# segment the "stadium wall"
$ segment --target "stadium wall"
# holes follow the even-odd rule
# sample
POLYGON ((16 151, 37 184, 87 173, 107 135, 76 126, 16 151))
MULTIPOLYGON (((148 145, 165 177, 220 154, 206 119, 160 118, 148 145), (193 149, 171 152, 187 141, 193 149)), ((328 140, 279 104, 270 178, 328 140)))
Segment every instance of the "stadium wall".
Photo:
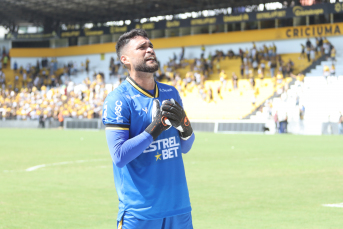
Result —
MULTIPOLYGON (((191 120, 194 131, 199 132, 229 133, 239 133, 274 134, 276 130, 274 120, 266 123, 250 120, 191 120)), ((288 133, 299 135, 339 135, 339 130, 338 123, 306 122, 292 121, 288 123, 288 133)), ((84 129, 97 130, 106 129, 102 123, 101 119, 76 119, 66 118, 64 122, 64 129, 68 130, 73 129, 84 129)), ((0 120, 0 128, 38 128, 39 125, 38 120, 0 120)), ((55 120, 45 120, 45 128, 59 128, 59 122, 55 120)))

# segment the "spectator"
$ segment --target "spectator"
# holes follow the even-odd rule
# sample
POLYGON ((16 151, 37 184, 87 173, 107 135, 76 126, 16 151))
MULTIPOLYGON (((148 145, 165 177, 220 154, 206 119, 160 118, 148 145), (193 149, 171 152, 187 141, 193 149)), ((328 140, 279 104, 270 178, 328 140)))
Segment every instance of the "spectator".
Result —
POLYGON ((183 58, 184 60, 185 49, 183 45, 181 48, 180 58, 180 62, 182 62, 183 58))
POLYGON ((315 50, 317 54, 318 54, 320 50, 319 43, 319 38, 317 37, 315 37, 316 45, 315 50))
POLYGON ((216 62, 216 67, 217 73, 220 73, 221 69, 220 64, 220 62, 218 58, 216 62))
POLYGON ((39 60, 37 60, 35 69, 35 73, 36 75, 39 74, 40 70, 40 65, 39 60))
POLYGON ((13 66, 14 71, 17 71, 18 67, 16 60, 14 63, 14 68, 13 66))
POLYGON ((222 84, 219 84, 217 88, 217 93, 219 98, 222 99, 223 99, 222 95, 221 94, 222 88, 222 84))
POLYGON ((5 70, 7 67, 8 60, 8 56, 7 55, 3 57, 3 66, 5 70))
POLYGON ((14 87, 16 87, 18 83, 19 77, 17 74, 15 77, 14 87))
POLYGON ((323 45, 324 53, 326 57, 329 57, 330 53, 330 44, 326 37, 324 37, 323 41, 323 45))
POLYGON ((323 49, 323 41, 322 37, 320 37, 318 43, 318 45, 322 56, 324 54, 323 49))
POLYGON ((331 76, 335 76, 335 66, 336 65, 332 64, 330 70, 330 74, 331 76))
POLYGON ((244 64, 242 63, 241 62, 240 69, 241 78, 244 78, 244 64))
POLYGON ((227 75, 224 70, 221 70, 220 74, 219 72, 219 78, 224 89, 225 91, 227 80, 227 75))
POLYGON ((39 118, 39 126, 37 127, 45 128, 45 120, 44 115, 42 111, 39 112, 41 112, 39 118))
POLYGON ((306 50, 307 58, 308 62, 311 62, 311 45, 309 48, 307 45, 306 50))
POLYGON ((249 74, 251 89, 253 90, 255 87, 255 83, 256 85, 255 79, 253 75, 253 71, 251 70, 249 70, 249 74))
POLYGON ((232 49, 230 49, 227 54, 228 58, 229 59, 235 58, 234 57, 235 55, 232 49))
POLYGON ((202 45, 201 48, 201 58, 204 58, 205 53, 205 49, 206 50, 204 45, 202 45))
POLYGON ((264 75, 261 67, 259 67, 257 72, 258 76, 258 77, 261 81, 261 87, 263 85, 264 75))
POLYGON ((244 54, 244 52, 240 47, 239 51, 239 55, 241 59, 242 63, 243 62, 244 54))
POLYGON ((271 61, 269 62, 270 72, 272 78, 275 77, 275 70, 277 66, 276 60, 275 57, 272 57, 271 61))
POLYGON ((115 75, 115 68, 114 59, 115 58, 111 57, 109 66, 110 72, 110 76, 115 75))
POLYGON ((324 65, 323 70, 323 75, 327 83, 329 81, 327 81, 329 74, 330 76, 330 70, 328 66, 326 65, 324 65))
POLYGON ((88 76, 89 72, 89 67, 90 61, 87 57, 85 64, 86 62, 85 66, 86 65, 85 69, 87 73, 88 76))
POLYGON ((334 46, 332 46, 331 53, 331 60, 333 64, 336 62, 336 48, 335 50, 334 46))
POLYGON ((299 57, 299 59, 305 59, 305 45, 301 44, 301 53, 299 57))
POLYGON ((273 56, 276 56, 277 54, 277 48, 274 42, 272 47, 273 49, 273 56))
POLYGON ((63 114, 63 109, 60 109, 60 112, 58 114, 59 127, 62 128, 63 126, 64 119, 63 114))
POLYGON ((306 44, 306 47, 309 48, 311 48, 312 44, 310 40, 309 39, 308 37, 306 44))
POLYGON ((213 101, 214 103, 215 101, 214 100, 212 88, 210 87, 208 91, 208 101, 209 103, 213 101))
POLYGON ((252 63, 252 67, 254 72, 254 76, 256 76, 258 68, 258 63, 256 59, 254 59, 252 63))
POLYGON ((236 90, 238 87, 238 79, 237 75, 233 72, 232 73, 232 78, 233 88, 236 90))

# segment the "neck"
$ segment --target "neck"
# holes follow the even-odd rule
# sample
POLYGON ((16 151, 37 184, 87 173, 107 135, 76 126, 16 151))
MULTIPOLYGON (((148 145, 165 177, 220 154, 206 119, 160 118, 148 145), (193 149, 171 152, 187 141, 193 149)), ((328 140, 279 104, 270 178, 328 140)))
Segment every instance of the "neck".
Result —
POLYGON ((154 90, 155 88, 155 83, 153 75, 153 73, 140 72, 136 71, 130 71, 130 77, 141 87, 146 90, 154 90))

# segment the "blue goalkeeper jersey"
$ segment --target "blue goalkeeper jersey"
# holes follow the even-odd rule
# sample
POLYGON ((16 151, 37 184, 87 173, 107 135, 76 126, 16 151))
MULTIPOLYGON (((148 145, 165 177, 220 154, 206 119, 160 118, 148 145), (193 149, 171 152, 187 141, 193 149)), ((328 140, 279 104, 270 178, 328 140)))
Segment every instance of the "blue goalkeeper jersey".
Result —
MULTIPOLYGON (((125 211, 129 212, 136 217, 140 219, 146 220, 163 218, 186 213, 191 211, 191 207, 182 156, 179 133, 176 129, 172 127, 160 134, 157 139, 136 158, 120 169, 113 162, 113 169, 115 185, 119 200, 118 222, 121 219, 125 211)), ((161 102, 167 99, 175 99, 182 107, 182 102, 178 92, 174 87, 156 82, 154 94, 152 94, 142 88, 131 78, 127 77, 125 81, 117 88, 108 95, 104 103, 103 116, 103 122, 106 128, 129 131, 129 139, 141 134, 152 121, 152 116, 151 112, 154 98, 161 102)))

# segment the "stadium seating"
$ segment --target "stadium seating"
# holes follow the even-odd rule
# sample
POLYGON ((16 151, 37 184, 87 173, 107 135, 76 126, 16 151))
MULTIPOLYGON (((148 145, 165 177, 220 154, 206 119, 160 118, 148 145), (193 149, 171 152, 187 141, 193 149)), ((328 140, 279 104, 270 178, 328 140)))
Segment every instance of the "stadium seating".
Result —
MULTIPOLYGON (((182 95, 184 103, 187 108, 188 115, 192 119, 240 119, 248 115, 259 106, 267 99, 273 95, 275 91, 291 81, 291 79, 285 79, 283 83, 275 87, 275 81, 270 78, 268 66, 266 69, 266 76, 264 80, 256 79, 256 85, 253 90, 248 79, 241 79, 240 72, 240 68, 241 62, 240 58, 229 59, 220 59, 220 66, 227 74, 229 79, 231 78, 231 73, 235 72, 239 78, 238 88, 233 90, 233 85, 231 80, 227 80, 226 87, 221 89, 220 95, 217 91, 222 84, 219 78, 217 71, 214 66, 213 72, 204 83, 203 90, 196 86, 184 88, 184 82, 182 82, 183 91, 182 95), (212 90, 213 100, 209 101, 208 93, 210 88, 212 90), (205 98, 201 95, 200 91, 207 96, 205 98)), ((298 60, 299 54, 295 53, 293 54, 282 54, 282 58, 285 62, 291 59, 295 64, 293 69, 296 74, 311 64, 305 59, 298 60)), ((6 77, 7 85, 14 87, 15 76, 17 73, 8 68, 4 70, 6 77)), ((186 66, 177 70, 182 79, 190 70, 190 64, 195 61, 193 59, 185 60, 186 66)), ((72 80, 77 84, 81 83, 83 79, 87 77, 86 72, 80 72, 72 76, 72 80)), ((108 66, 103 64, 98 66, 90 71, 108 71, 108 66)), ((17 86, 20 89, 23 85, 22 80, 22 76, 20 76, 17 86)), ((64 71, 61 67, 54 75, 59 75, 64 71)), ((48 70, 44 70, 49 74, 48 70)), ((106 83, 115 83, 109 82, 106 83)))
MULTIPOLYGON (((220 85, 220 81, 216 80, 217 81, 210 80, 205 82, 205 94, 211 87, 213 92, 213 101, 210 101, 202 99, 198 88, 194 87, 191 91, 187 91, 183 96, 183 100, 189 116, 192 119, 240 119, 249 114, 267 99, 274 94, 275 88, 272 79, 263 79, 263 86, 258 78, 256 81, 256 86, 254 90, 251 89, 250 82, 247 80, 239 80, 238 89, 234 90, 232 86, 232 82, 230 79, 227 83, 228 86, 226 90, 222 88, 221 99, 216 90, 220 85), (251 103, 255 100, 255 104, 251 103)), ((286 82, 282 84, 289 83, 291 79, 286 79, 286 82)))
MULTIPOLYGON (((248 115, 264 102, 267 99, 272 96, 277 89, 289 83, 292 80, 290 78, 286 79, 281 85, 274 87, 275 82, 270 77, 268 68, 266 68, 266 77, 263 81, 256 79, 256 86, 252 91, 249 80, 245 79, 240 79, 238 85, 238 89, 234 90, 232 84, 232 80, 228 80, 226 90, 222 89, 221 96, 216 92, 221 83, 219 79, 218 73, 215 72, 209 76, 209 80, 205 81, 204 90, 206 95, 211 87, 213 93, 213 101, 209 102, 208 98, 204 100, 201 96, 198 88, 194 87, 190 90, 184 90, 182 97, 188 113, 189 117, 193 119, 240 119, 248 115), (251 103, 255 100, 255 104, 251 103)), ((240 70, 241 61, 238 57, 237 59, 225 59, 220 61, 220 66, 228 75, 231 79, 231 73, 235 72, 239 78, 241 78, 239 74, 240 70)), ((282 59, 287 62, 290 58, 295 63, 294 68, 294 73, 299 73, 311 64, 307 59, 299 59, 299 53, 294 53, 292 54, 282 54, 282 59)), ((190 67, 189 65, 176 71, 182 76, 185 76, 188 71, 190 71, 190 67)), ((195 60, 187 60, 187 64, 193 61, 195 60)), ((320 56, 316 56, 317 59, 320 56)))

